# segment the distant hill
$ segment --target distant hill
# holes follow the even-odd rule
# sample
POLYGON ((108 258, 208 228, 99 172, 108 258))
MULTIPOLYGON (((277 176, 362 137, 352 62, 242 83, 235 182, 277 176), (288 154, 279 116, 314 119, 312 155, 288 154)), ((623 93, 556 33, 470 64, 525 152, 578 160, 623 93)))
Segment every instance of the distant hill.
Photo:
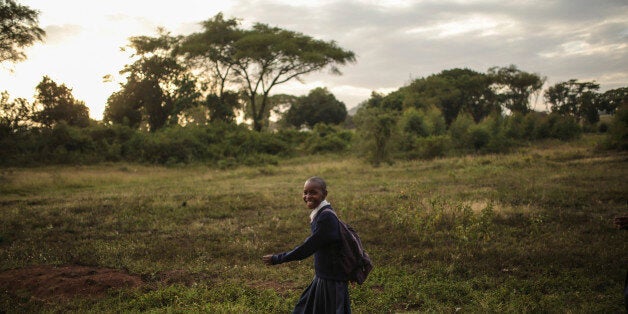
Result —
POLYGON ((349 108, 347 112, 349 116, 354 116, 357 112, 357 111, 360 107, 360 105, 356 105, 356 106, 350 109, 349 108))

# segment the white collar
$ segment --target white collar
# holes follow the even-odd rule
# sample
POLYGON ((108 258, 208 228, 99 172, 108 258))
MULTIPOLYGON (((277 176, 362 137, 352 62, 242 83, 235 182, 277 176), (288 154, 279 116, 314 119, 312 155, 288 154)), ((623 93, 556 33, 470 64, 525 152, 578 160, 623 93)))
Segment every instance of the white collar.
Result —
POLYGON ((318 205, 318 207, 313 210, 312 211, 310 214, 310 222, 312 222, 318 213, 318 212, 321 208, 325 206, 330 205, 330 204, 328 201, 324 200, 318 205))

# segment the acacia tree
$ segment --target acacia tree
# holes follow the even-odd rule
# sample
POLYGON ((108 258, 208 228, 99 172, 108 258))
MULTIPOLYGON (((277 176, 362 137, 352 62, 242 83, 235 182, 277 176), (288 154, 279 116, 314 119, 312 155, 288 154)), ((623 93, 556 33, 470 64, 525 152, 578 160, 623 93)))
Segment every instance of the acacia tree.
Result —
POLYGON ((488 70, 488 74, 492 81, 495 92, 498 100, 504 107, 512 112, 516 112, 525 114, 531 111, 530 104, 530 100, 531 96, 540 93, 541 89, 545 82, 546 78, 534 73, 530 73, 519 70, 514 64, 507 67, 493 67, 488 70))
POLYGON ((28 7, 19 4, 12 0, 0 0, 0 62, 8 61, 17 62, 27 58, 22 48, 32 45, 36 41, 41 41, 46 32, 38 26, 38 18, 39 12, 28 7))
POLYGON ((247 97, 247 114, 253 121, 253 129, 260 132, 264 126, 263 113, 268 110, 268 100, 271 89, 275 86, 300 77, 305 74, 321 70, 329 66, 332 74, 341 74, 336 64, 342 65, 355 61, 354 53, 338 47, 335 42, 328 42, 317 40, 302 34, 258 23, 254 25, 252 30, 246 31, 242 38, 236 42, 236 60, 234 72, 243 82, 243 91, 247 97), (261 95, 260 101, 257 101, 257 94, 261 95))
POLYGON ((219 74, 222 83, 231 83, 237 85, 244 96, 246 116, 252 120, 254 130, 260 131, 266 126, 268 113, 271 109, 270 93, 273 87, 309 73, 329 68, 333 74, 341 74, 337 66, 356 61, 354 53, 338 47, 336 43, 317 40, 303 34, 257 23, 249 30, 238 29, 238 20, 225 20, 219 14, 215 18, 204 23, 204 32, 190 35, 185 42, 199 49, 192 53, 190 48, 184 49, 192 55, 204 57, 204 64, 213 67, 213 74, 219 74))
POLYGON ((63 84, 59 85, 47 76, 44 76, 41 82, 36 86, 35 105, 35 109, 32 120, 42 124, 47 127, 51 127, 63 121, 69 125, 83 127, 89 126, 89 110, 83 101, 75 99, 72 94, 72 90, 63 84))
POLYGON ((579 120, 584 118, 588 123, 593 124, 599 121, 599 115, 598 110, 603 108, 600 96, 597 92, 601 86, 594 82, 578 82, 575 78, 565 82, 560 82, 549 88, 544 95, 547 102, 551 104, 551 110, 560 114, 572 116, 579 120))

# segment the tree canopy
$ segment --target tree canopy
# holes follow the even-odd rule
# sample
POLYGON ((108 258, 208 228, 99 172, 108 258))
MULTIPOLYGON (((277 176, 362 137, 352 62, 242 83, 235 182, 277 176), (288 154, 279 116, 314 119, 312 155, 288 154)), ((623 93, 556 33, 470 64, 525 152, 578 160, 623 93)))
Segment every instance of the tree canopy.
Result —
POLYGON ((31 45, 36 41, 41 41, 46 32, 38 26, 38 18, 39 12, 30 8, 27 6, 21 5, 12 0, 0 0, 0 63, 6 61, 17 62, 26 59, 26 55, 22 49, 31 45))

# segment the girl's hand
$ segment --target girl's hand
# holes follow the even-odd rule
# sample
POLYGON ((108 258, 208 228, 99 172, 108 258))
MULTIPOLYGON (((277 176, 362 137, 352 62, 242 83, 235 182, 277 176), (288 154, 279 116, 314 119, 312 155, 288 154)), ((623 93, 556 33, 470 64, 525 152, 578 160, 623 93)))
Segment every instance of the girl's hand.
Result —
POLYGON ((268 265, 272 265, 272 256, 274 255, 270 254, 267 254, 269 255, 264 255, 262 258, 262 259, 264 263, 264 264, 268 265))

